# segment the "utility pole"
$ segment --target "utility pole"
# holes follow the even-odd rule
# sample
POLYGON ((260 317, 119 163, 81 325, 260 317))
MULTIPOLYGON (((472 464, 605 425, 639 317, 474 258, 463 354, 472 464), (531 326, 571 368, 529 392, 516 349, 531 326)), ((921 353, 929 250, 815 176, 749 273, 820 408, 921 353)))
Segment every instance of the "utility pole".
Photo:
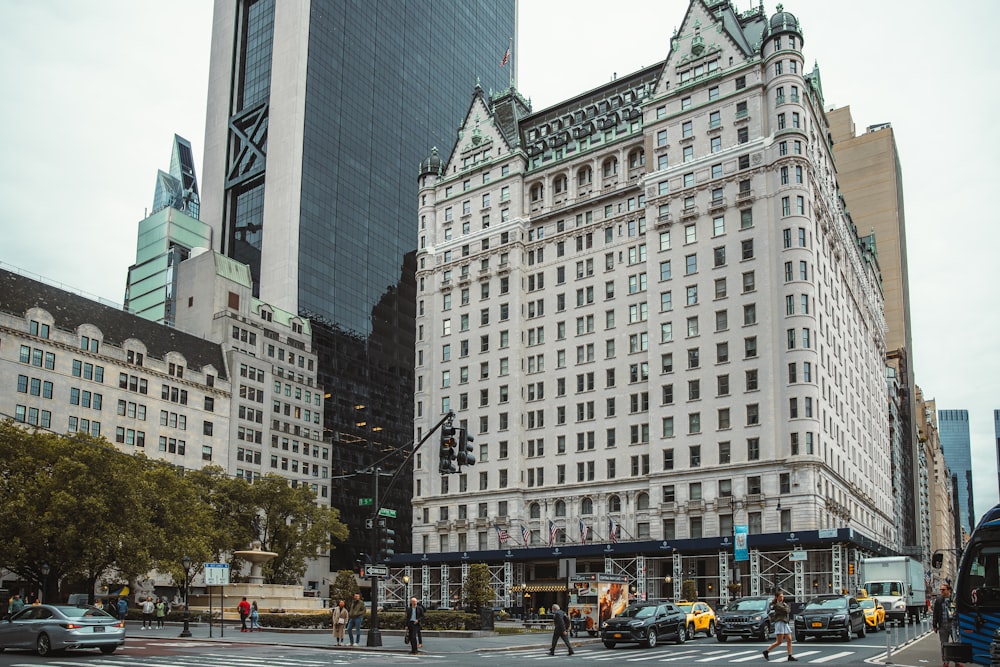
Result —
MULTIPOLYGON (((373 474, 373 502, 372 515, 369 521, 372 534, 371 544, 372 548, 371 555, 373 563, 380 561, 379 554, 379 537, 386 520, 381 515, 383 501, 379 494, 379 477, 384 474, 388 477, 390 473, 383 473, 381 467, 374 466, 370 469, 373 474)), ((382 643, 378 615, 378 591, 379 577, 374 575, 371 579, 371 620, 366 645, 370 647, 381 647, 382 643)), ((449 411, 417 444, 391 475, 391 479, 385 490, 387 496, 399 475, 423 444, 446 422, 450 423, 454 418, 454 412, 449 411)))

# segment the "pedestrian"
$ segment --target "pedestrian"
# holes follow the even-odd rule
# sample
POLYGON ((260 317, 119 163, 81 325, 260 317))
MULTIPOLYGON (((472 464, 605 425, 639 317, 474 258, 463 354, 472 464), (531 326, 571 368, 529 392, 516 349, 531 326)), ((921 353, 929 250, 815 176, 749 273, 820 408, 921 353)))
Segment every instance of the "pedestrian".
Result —
POLYGON ((142 629, 153 629, 153 622, 155 610, 155 605, 152 600, 151 596, 147 596, 142 602, 141 608, 142 614, 142 629))
POLYGON ((366 612, 366 608, 364 602, 361 598, 359 593, 354 593, 353 598, 348 608, 348 620, 347 631, 351 648, 360 645, 362 623, 366 612))
POLYGON ((411 654, 418 654, 418 649, 422 647, 422 641, 421 622, 425 615, 425 611, 423 607, 418 601, 416 597, 412 597, 406 611, 406 637, 411 647, 411 654))
POLYGON ((784 593, 779 589, 776 593, 771 605, 773 613, 774 628, 776 637, 775 641, 763 651, 763 656, 765 660, 769 660, 769 651, 781 645, 783 641, 787 643, 787 661, 798 661, 792 654, 792 632, 789 625, 790 617, 790 606, 784 600, 784 593))
POLYGON ((157 628, 163 628, 167 611, 166 604, 162 597, 158 597, 155 603, 155 615, 157 624, 157 628))
POLYGON ((128 606, 128 602, 126 597, 123 596, 118 599, 117 607, 118 611, 118 617, 123 623, 127 620, 128 606))
POLYGON ((20 595, 21 594, 15 594, 9 602, 8 607, 8 613, 11 617, 25 607, 25 605, 20 595))
POLYGON ((246 622, 250 612, 250 605, 245 596, 244 596, 237 606, 237 611, 238 611, 241 623, 241 632, 247 632, 248 630, 246 622))
POLYGON ((568 650, 568 655, 572 656, 574 651, 568 637, 568 629, 570 622, 568 618, 561 609, 558 604, 552 604, 550 610, 553 620, 553 635, 549 655, 553 655, 558 642, 561 638, 568 650))
MULTIPOLYGON (((948 667, 949 663, 945 654, 945 644, 952 641, 953 625, 953 620, 951 606, 952 587, 946 582, 940 585, 939 594, 933 603, 932 622, 933 630, 938 634, 940 642, 943 667, 948 667)), ((956 667, 961 667, 961 663, 956 663, 956 667)))
POLYGON ((345 601, 342 599, 332 611, 332 623, 334 639, 337 646, 342 646, 345 632, 349 616, 345 601))
POLYGON ((259 611, 257 602, 253 601, 251 605, 249 618, 250 620, 250 631, 252 632, 255 630, 260 631, 259 620, 259 611))
POLYGON ((104 606, 103 601, 101 598, 97 598, 94 607, 100 610, 104 610, 104 606))

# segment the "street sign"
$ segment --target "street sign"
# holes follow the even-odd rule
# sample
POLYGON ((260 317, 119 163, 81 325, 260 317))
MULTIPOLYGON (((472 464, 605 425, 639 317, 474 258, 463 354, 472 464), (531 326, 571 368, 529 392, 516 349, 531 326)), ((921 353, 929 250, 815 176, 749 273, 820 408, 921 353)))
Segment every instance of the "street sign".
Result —
POLYGON ((378 515, 382 517, 392 518, 396 518, 397 514, 396 510, 392 509, 384 508, 379 508, 378 515))
POLYGON ((371 498, 359 498, 358 505, 361 506, 372 506, 373 504, 373 499, 371 498))
POLYGON ((207 586, 223 586, 230 584, 230 568, 229 564, 223 563, 204 563, 204 581, 207 586))
POLYGON ((365 569, 365 573, 367 577, 383 577, 388 576, 388 566, 380 565, 368 565, 365 569))

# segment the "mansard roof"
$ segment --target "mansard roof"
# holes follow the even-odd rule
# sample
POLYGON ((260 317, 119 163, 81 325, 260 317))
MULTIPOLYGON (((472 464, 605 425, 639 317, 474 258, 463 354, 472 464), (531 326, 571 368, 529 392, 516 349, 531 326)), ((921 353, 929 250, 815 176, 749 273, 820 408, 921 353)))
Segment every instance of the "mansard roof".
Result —
POLYGON ((178 330, 150 321, 125 311, 58 288, 4 269, 0 269, 0 311, 22 318, 32 308, 41 308, 53 316, 55 328, 74 333, 81 325, 90 324, 101 330, 104 343, 119 347, 130 338, 141 341, 146 347, 147 355, 162 360, 168 352, 177 352, 183 355, 189 368, 198 369, 213 366, 219 379, 228 379, 222 347, 218 344, 178 330))

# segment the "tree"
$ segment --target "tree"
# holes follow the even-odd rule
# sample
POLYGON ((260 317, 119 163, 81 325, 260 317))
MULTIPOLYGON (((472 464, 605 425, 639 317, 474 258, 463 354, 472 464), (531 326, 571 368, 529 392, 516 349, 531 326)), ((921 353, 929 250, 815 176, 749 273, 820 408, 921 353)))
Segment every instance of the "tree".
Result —
POLYGON ((361 593, 355 575, 351 570, 341 570, 337 572, 334 582, 331 584, 329 594, 331 606, 335 606, 339 600, 344 600, 349 603, 355 593, 361 593))
POLYGON ((697 601, 698 597, 696 582, 691 579, 687 579, 682 582, 682 595, 684 600, 689 601, 697 601))
POLYGON ((477 613, 484 609, 492 609, 495 597, 495 593, 490 583, 490 573, 488 565, 484 563, 471 564, 463 589, 464 599, 469 608, 477 613))

